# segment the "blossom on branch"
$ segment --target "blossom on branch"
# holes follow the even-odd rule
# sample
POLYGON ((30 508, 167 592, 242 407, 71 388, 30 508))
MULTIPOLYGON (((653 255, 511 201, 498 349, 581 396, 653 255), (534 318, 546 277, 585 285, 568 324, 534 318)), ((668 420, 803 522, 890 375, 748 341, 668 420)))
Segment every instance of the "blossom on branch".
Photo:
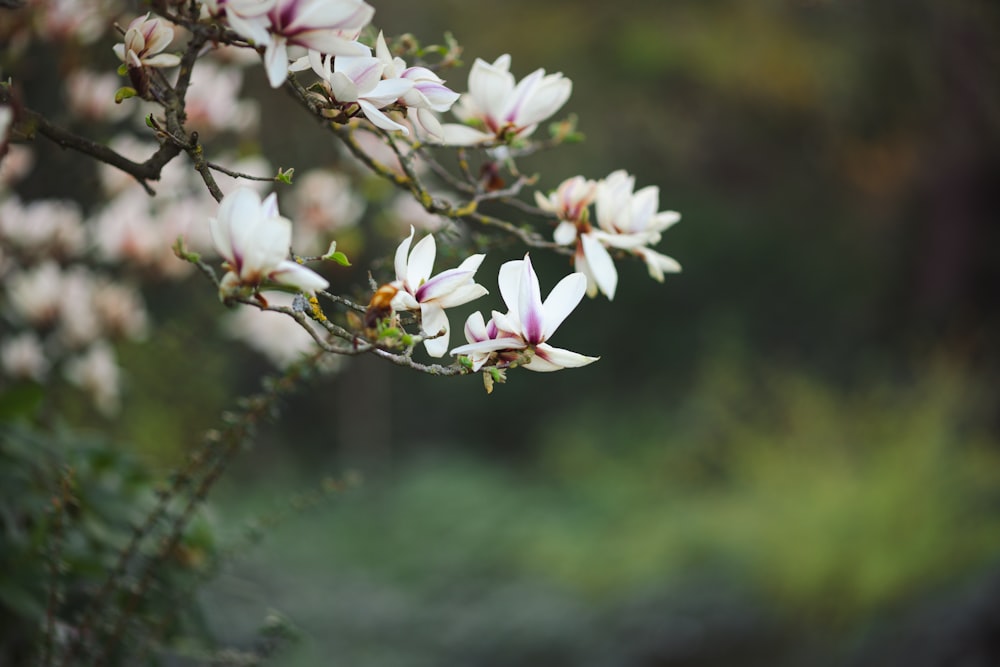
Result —
POLYGON ((665 273, 681 271, 681 266, 674 260, 648 247, 659 242, 663 231, 679 221, 681 215, 674 211, 659 211, 659 189, 653 185, 634 192, 634 177, 619 169, 599 182, 586 181, 579 176, 567 180, 548 197, 536 192, 536 204, 543 210, 556 214, 560 221, 554 232, 554 241, 561 245, 575 245, 574 267, 587 277, 587 294, 592 297, 601 291, 612 301, 616 291, 618 276, 609 248, 623 250, 642 258, 653 278, 662 283, 665 273), (588 206, 593 201, 597 226, 591 224, 588 206))
POLYGON ((264 63, 270 84, 275 89, 287 80, 289 60, 287 46, 298 45, 321 54, 337 56, 370 56, 370 48, 355 41, 363 28, 368 24, 374 14, 374 8, 362 0, 266 0, 244 1, 237 4, 228 1, 225 5, 227 23, 240 35, 265 48, 264 63))
POLYGON ((574 273, 565 277, 554 287, 543 303, 541 298, 538 280, 527 253, 523 260, 512 260, 501 266, 498 279, 501 295, 508 308, 506 315, 493 310, 491 322, 486 323, 478 311, 468 318, 465 329, 468 344, 454 348, 450 354, 469 356, 473 363, 473 370, 479 370, 492 359, 497 367, 506 367, 515 362, 527 369, 540 372, 546 372, 587 365, 599 359, 549 345, 547 341, 572 310, 578 305, 586 290, 588 280, 582 273, 574 273))
POLYGON ((368 120, 381 129, 409 134, 408 128, 389 117, 382 109, 395 102, 414 87, 413 81, 399 78, 383 79, 384 62, 367 54, 366 56, 339 56, 335 58, 328 56, 323 59, 321 76, 327 89, 334 100, 342 105, 357 105, 368 120))
POLYGON ((544 69, 537 69, 518 83, 509 71, 511 58, 509 54, 504 54, 491 64, 479 59, 475 61, 468 78, 469 91, 462 96, 452 112, 467 125, 449 124, 443 125, 444 143, 454 145, 468 145, 508 141, 515 138, 524 138, 532 134, 540 123, 555 114, 567 102, 572 90, 572 82, 560 73, 546 75, 544 69))
POLYGON ((274 192, 262 201, 254 190, 242 187, 226 195, 220 204, 217 217, 210 219, 210 230, 215 247, 224 260, 228 271, 221 281, 219 294, 226 296, 244 288, 259 289, 264 279, 294 287, 306 293, 326 288, 328 283, 322 276, 296 262, 287 259, 292 239, 292 222, 279 214, 274 192))
POLYGON ((398 290, 392 298, 391 304, 394 311, 416 311, 420 313, 421 327, 427 336, 435 336, 424 341, 427 352, 433 357, 441 357, 447 352, 450 337, 449 322, 445 309, 465 304, 488 293, 487 289, 474 281, 475 274, 486 255, 480 254, 472 255, 455 268, 444 271, 431 278, 431 273, 436 253, 436 247, 433 235, 427 235, 410 250, 415 231, 411 225, 410 234, 398 247, 395 256, 396 280, 389 284, 398 290))
POLYGON ((113 50, 118 57, 130 70, 145 67, 163 68, 177 66, 180 62, 179 55, 161 53, 173 41, 174 30, 160 18, 150 19, 148 14, 138 17, 129 23, 122 43, 114 45, 113 50))

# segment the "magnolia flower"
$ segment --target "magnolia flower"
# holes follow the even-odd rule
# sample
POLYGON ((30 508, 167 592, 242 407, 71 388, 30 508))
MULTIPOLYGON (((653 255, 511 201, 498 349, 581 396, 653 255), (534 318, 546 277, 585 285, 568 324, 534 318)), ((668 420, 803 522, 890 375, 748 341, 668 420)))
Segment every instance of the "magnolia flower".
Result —
POLYGON ((434 112, 447 112, 461 96, 444 85, 444 81, 428 68, 416 66, 408 67, 403 59, 398 57, 393 58, 386 43, 382 32, 380 32, 376 44, 376 57, 384 64, 383 77, 387 79, 397 78, 412 82, 412 87, 401 96, 400 100, 408 109, 408 118, 413 125, 427 134, 432 138, 439 141, 443 139, 443 127, 434 112))
POLYGON ((8 106, 0 106, 0 156, 2 156, 7 143, 9 131, 13 123, 14 116, 12 108, 8 106))
POLYGON ((65 376, 68 380, 82 389, 91 397, 99 411, 108 416, 115 414, 120 407, 120 370, 117 364, 113 350, 106 342, 100 341, 89 347, 85 353, 68 361, 64 369, 65 376))
POLYGON ((456 268, 444 271, 431 278, 436 249, 434 235, 427 235, 410 250, 415 231, 411 225, 410 234, 398 247, 395 256, 396 280, 390 284, 398 290, 392 299, 391 305, 394 311, 420 311, 421 326, 426 335, 433 336, 443 331, 442 335, 424 340, 426 351, 433 357, 441 357, 447 352, 450 334, 448 318, 445 309, 467 303, 488 293, 485 287, 474 282, 474 276, 485 256, 479 253, 466 259, 456 268))
POLYGON ((552 290, 543 303, 541 298, 539 284, 527 253, 523 260, 508 261, 501 267, 498 279, 501 295, 509 310, 505 315, 493 310, 491 323, 486 324, 480 314, 475 313, 466 321, 466 335, 469 343, 451 350, 452 355, 467 355, 473 360, 473 370, 479 370, 494 352, 499 366, 523 357, 525 350, 533 353, 523 367, 534 371, 545 372, 587 365, 599 359, 551 346, 546 342, 572 310, 578 305, 586 290, 587 281, 584 275, 577 273, 564 277, 552 290))
POLYGON ((243 0, 237 6, 230 2, 225 4, 227 21, 236 32, 260 45, 265 46, 264 63, 271 86, 277 89, 287 78, 289 64, 288 45, 298 45, 322 54, 341 56, 370 56, 370 49, 355 40, 374 15, 374 9, 362 0, 260 0, 256 2, 243 0))
POLYGON ((375 125, 381 129, 409 134, 407 127, 391 119, 381 109, 395 102, 414 87, 414 83, 406 79, 381 79, 385 66, 383 62, 377 58, 368 55, 351 57, 343 56, 324 58, 321 76, 325 81, 331 95, 340 103, 345 104, 356 103, 367 118, 375 125))
POLYGON ((144 16, 138 17, 129 24, 126 30, 123 43, 115 44, 113 49, 120 60, 130 68, 155 67, 171 67, 180 64, 180 57, 175 54, 167 54, 161 53, 172 41, 174 34, 173 29, 159 18, 149 19, 149 12, 144 16))
POLYGON ((674 260, 647 247, 660 241, 661 232, 680 220, 680 215, 672 211, 658 212, 659 190, 653 185, 634 193, 634 177, 619 169, 600 182, 587 181, 578 176, 567 180, 548 198, 536 192, 536 202, 542 209, 556 214, 561 219, 553 234, 555 242, 562 245, 575 245, 574 268, 588 277, 587 294, 593 298, 599 291, 612 300, 616 292, 618 274, 608 248, 625 250, 642 258, 646 263, 651 276, 662 283, 665 272, 679 272, 681 266, 674 260), (588 206, 594 202, 597 226, 591 225, 588 206))
POLYGON ((538 69, 516 84, 513 76, 509 71, 511 56, 504 54, 491 64, 477 58, 470 72, 468 82, 469 91, 461 97, 453 112, 463 122, 476 124, 480 129, 462 125, 448 124, 443 127, 446 144, 466 145, 496 141, 505 141, 513 137, 527 137, 536 129, 538 124, 555 114, 566 102, 572 92, 572 83, 560 73, 546 75, 544 69, 538 69))
POLYGON ((218 217, 210 219, 210 229, 214 245, 225 261, 224 265, 228 270, 220 285, 220 292, 227 295, 242 286, 258 289, 264 279, 292 286, 306 292, 327 288, 328 282, 315 272, 293 261, 286 259, 291 245, 292 223, 278 213, 276 196, 273 192, 262 202, 254 189, 238 188, 223 198, 218 211, 218 217))
POLYGON ((41 342, 33 332, 24 332, 3 342, 0 346, 0 367, 7 377, 42 381, 50 368, 50 362, 41 342))

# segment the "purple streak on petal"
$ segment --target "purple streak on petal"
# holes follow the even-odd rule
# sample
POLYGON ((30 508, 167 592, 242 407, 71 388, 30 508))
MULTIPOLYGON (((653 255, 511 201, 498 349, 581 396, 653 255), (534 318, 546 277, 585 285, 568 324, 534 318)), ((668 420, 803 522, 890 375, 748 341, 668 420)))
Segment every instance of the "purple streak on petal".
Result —
POLYGON ((523 273, 520 282, 520 292, 518 306, 518 313, 525 341, 530 344, 542 343, 544 339, 544 317, 537 276, 534 271, 529 258, 526 253, 522 269, 523 273))

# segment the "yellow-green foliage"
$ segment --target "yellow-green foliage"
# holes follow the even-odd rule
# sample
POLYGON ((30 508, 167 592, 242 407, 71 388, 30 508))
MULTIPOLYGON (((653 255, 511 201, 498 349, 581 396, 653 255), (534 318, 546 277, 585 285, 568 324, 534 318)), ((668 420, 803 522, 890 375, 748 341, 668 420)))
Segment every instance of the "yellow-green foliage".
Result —
POLYGON ((1000 452, 967 425, 968 399, 976 394, 953 373, 935 372, 910 384, 879 384, 848 392, 835 391, 797 375, 781 374, 751 378, 729 368, 713 373, 682 411, 660 410, 645 402, 626 414, 613 415, 596 409, 583 412, 591 417, 555 428, 545 461, 546 474, 555 476, 574 511, 568 516, 552 516, 532 534, 523 558, 563 579, 596 591, 618 590, 655 579, 674 579, 707 567, 721 567, 789 609, 835 620, 880 610, 960 576, 1000 555, 1000 516, 991 510, 1000 494, 1000 452))

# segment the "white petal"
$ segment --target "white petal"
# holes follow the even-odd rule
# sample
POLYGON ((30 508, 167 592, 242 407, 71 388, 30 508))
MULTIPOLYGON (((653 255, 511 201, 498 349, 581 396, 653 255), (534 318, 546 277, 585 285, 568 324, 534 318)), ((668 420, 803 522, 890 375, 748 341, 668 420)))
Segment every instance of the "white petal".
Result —
POLYGON ((421 327, 426 335, 433 336, 443 330, 444 334, 436 338, 424 340, 424 345, 429 355, 436 358, 440 357, 447 353, 450 336, 448 317, 444 309, 436 304, 424 302, 421 306, 421 327))
POLYGON ((485 353, 502 350, 518 350, 527 347, 523 340, 519 338, 506 337, 502 338, 491 339, 459 346, 451 350, 451 355, 468 355, 480 353, 485 353))
POLYGON ((415 292, 419 286, 430 278, 436 253, 436 247, 434 238, 432 234, 428 234, 415 245, 408 259, 405 283, 410 290, 415 292))
POLYGON ((535 355, 529 363, 523 367, 538 372, 548 372, 568 368, 581 367, 597 361, 600 357, 591 357, 560 348, 555 348, 545 343, 535 346, 535 355))
POLYGON ((526 254, 522 265, 522 272, 519 284, 519 291, 516 311, 521 327, 521 332, 528 343, 539 343, 545 340, 545 316, 537 277, 531 264, 528 254, 526 254))
POLYGON ((570 245, 575 242, 577 235, 577 228, 575 224, 567 221, 561 221, 554 230, 553 239, 558 245, 570 245))
POLYGON ((304 292, 311 293, 319 289, 326 289, 329 284, 327 280, 312 270, 291 260, 282 260, 271 273, 269 277, 276 282, 296 287, 304 292))
POLYGON ((269 82, 272 88, 278 88, 284 83, 288 75, 288 66, 289 62, 287 54, 287 45, 284 37, 277 35, 272 35, 267 45, 264 56, 264 63, 269 82))
POLYGON ((415 229, 411 224, 409 236, 401 242, 396 251, 394 261, 394 266, 397 280, 405 283, 407 274, 407 265, 409 249, 415 234, 415 229))
POLYGON ((543 340, 547 340, 575 307, 580 303, 586 291, 587 280, 583 273, 573 273, 563 278, 551 291, 544 304, 545 327, 543 340))
POLYGON ((410 130, 405 126, 393 120, 374 105, 365 99, 359 99, 358 103, 366 117, 371 122, 376 126, 387 131, 399 131, 408 136, 410 130))
POLYGON ((610 255, 603 245, 590 234, 583 234, 580 239, 586 259, 592 275, 600 290, 607 296, 609 300, 613 300, 618 282, 618 276, 614 262, 610 255))

